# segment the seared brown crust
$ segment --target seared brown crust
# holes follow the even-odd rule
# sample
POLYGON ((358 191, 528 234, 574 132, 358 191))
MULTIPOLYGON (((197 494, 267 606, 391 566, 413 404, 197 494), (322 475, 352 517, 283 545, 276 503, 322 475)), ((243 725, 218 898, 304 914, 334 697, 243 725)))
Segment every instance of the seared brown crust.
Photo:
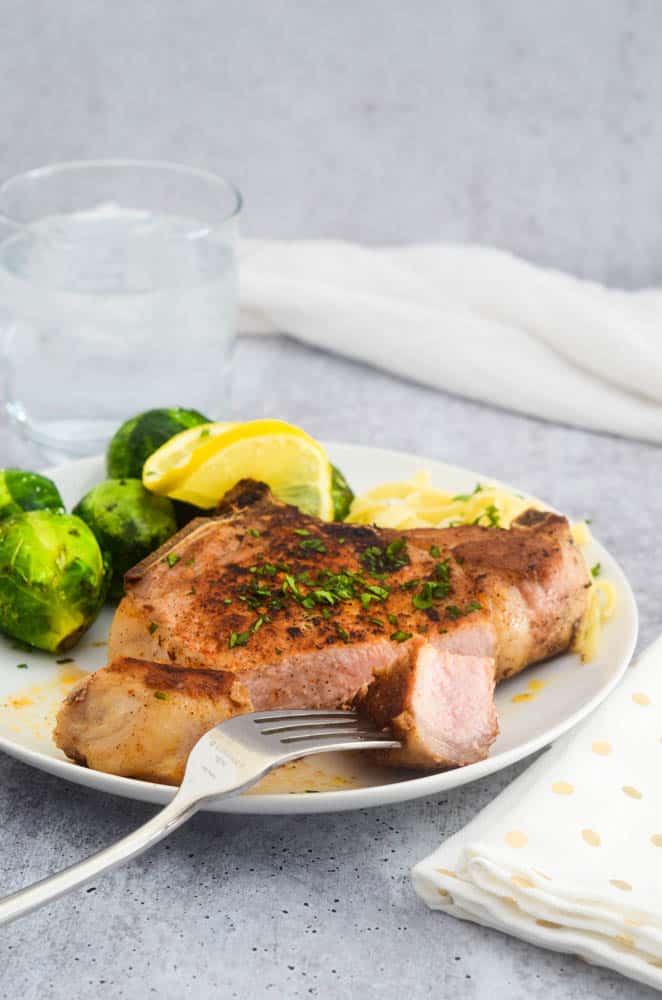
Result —
MULTIPOLYGON (((390 666, 377 669, 369 683, 362 686, 351 701, 350 706, 363 716, 371 719, 379 730, 392 729, 394 721, 403 711, 408 698, 412 677, 411 665, 416 646, 412 643, 402 650, 397 658, 390 666)), ((415 640, 416 644, 421 640, 415 640)))
POLYGON ((237 685, 237 679, 234 673, 210 669, 193 669, 169 664, 165 664, 137 659, 132 657, 117 658, 104 669, 110 673, 133 677, 140 676, 141 683, 150 690, 175 691, 186 694, 194 698, 230 696, 237 685))

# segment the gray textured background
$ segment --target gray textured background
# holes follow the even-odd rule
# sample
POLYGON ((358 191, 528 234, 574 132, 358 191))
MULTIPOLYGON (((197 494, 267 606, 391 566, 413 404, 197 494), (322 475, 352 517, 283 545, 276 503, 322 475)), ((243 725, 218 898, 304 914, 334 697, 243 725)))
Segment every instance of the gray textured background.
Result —
MULTIPOLYGON (((633 287, 662 280, 661 4, 651 2, 417 2, 396 5, 363 0, 312 3, 194 0, 129 3, 124 0, 0 0, 0 175, 62 158, 121 155, 175 158, 221 171, 238 181, 247 198, 245 233, 258 236, 336 236, 373 243, 448 238, 489 242, 583 275, 633 287)), ((415 898, 407 877, 408 866, 461 826, 520 770, 521 766, 444 796, 390 809, 305 819, 199 817, 150 855, 99 881, 95 891, 68 898, 2 932, 0 994, 8 1000, 57 998, 340 997, 552 1000, 655 996, 614 975, 427 911, 415 898)), ((662 585, 658 582, 660 450, 644 445, 542 424, 436 393, 282 340, 243 342, 237 353, 236 404, 242 415, 276 414, 303 424, 313 435, 415 451, 475 467, 544 496, 573 516, 593 515, 595 531, 623 563, 638 593, 644 643, 662 629, 662 585)), ((153 810, 62 783, 8 759, 0 759, 0 889, 9 890, 80 857, 128 831, 153 810)), ((0 428, 0 462, 30 463, 30 453, 0 428)))

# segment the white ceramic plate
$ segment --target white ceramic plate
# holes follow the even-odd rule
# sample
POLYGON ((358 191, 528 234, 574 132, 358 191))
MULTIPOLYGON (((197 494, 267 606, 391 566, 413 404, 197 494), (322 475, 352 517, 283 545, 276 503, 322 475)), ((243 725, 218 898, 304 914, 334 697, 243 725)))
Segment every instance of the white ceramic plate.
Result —
MULTIPOLYGON (((603 575, 617 590, 616 612, 602 632, 598 657, 586 665, 570 653, 533 668, 499 686, 496 697, 501 732, 487 760, 460 769, 424 776, 377 767, 365 753, 319 755, 275 771, 247 794, 219 802, 214 811, 277 814, 322 812, 382 805, 435 794, 493 773, 537 751, 577 724, 605 698, 623 674, 633 653, 637 632, 637 610, 630 587, 618 564, 595 540, 583 550, 589 566, 600 561, 603 575)), ((0 637, 0 749, 36 767, 89 787, 140 800, 165 803, 175 794, 171 787, 101 773, 72 764, 54 745, 50 736, 59 702, 78 677, 105 664, 111 610, 106 610, 70 656, 74 662, 60 663, 52 655, 24 652, 0 637)), ((410 478, 423 467, 429 469, 433 484, 456 493, 471 490, 478 480, 492 481, 471 471, 404 454, 357 446, 327 445, 331 459, 341 467, 357 492, 383 482, 410 478)), ((68 463, 50 471, 69 508, 104 475, 103 460, 95 458, 68 463)))

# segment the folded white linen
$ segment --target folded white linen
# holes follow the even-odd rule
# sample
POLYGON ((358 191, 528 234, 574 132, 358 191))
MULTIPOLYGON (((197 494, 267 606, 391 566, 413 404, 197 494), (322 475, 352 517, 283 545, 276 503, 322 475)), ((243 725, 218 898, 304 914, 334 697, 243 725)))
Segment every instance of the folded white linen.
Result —
POLYGON ((374 249, 332 241, 245 241, 241 251, 241 333, 285 332, 304 342, 355 358, 420 382, 489 403, 552 420, 662 443, 662 291, 654 289, 632 292, 616 290, 533 265, 497 249, 457 245, 422 245, 391 249, 374 249))
POLYGON ((412 870, 415 888, 430 907, 495 928, 552 950, 571 953, 662 990, 662 787, 659 777, 662 760, 662 642, 660 638, 627 672, 619 687, 588 720, 553 746, 473 820, 412 870))

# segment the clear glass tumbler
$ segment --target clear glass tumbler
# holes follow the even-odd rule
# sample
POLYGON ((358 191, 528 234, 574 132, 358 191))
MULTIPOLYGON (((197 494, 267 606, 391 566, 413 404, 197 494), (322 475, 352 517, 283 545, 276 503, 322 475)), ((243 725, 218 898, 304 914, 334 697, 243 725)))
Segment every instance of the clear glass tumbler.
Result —
POLYGON ((51 458, 100 451, 123 419, 152 407, 193 407, 213 418, 228 417, 231 351, 236 328, 238 293, 236 246, 241 195, 230 183, 210 173, 174 164, 139 161, 91 161, 53 165, 16 176, 0 186, 0 345, 2 360, 0 388, 12 424, 51 458))

